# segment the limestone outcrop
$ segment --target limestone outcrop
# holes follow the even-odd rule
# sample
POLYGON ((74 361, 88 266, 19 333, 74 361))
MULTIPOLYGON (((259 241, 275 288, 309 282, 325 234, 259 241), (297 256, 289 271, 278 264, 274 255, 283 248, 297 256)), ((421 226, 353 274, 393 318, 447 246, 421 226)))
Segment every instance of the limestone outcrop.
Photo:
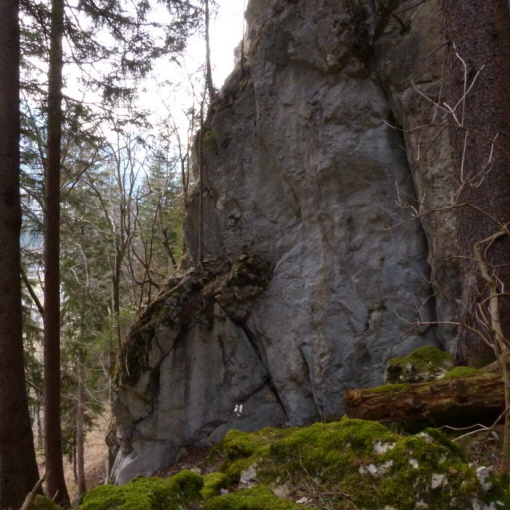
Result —
MULTIPOLYGON (((174 462, 183 448, 217 440, 231 428, 252 430, 269 425, 299 425, 342 415, 344 392, 354 387, 374 386, 382 382, 386 360, 425 345, 436 345, 451 350, 451 332, 429 324, 450 319, 455 313, 457 285, 455 264, 443 262, 455 251, 453 217, 428 211, 448 205, 456 189, 448 174, 450 148, 446 130, 440 128, 442 117, 434 103, 440 101, 442 62, 441 24, 436 0, 389 2, 384 8, 369 0, 252 0, 248 10, 248 48, 246 61, 234 71, 210 109, 203 135, 203 249, 214 263, 201 270, 192 267, 182 278, 172 280, 132 332, 121 363, 116 411, 121 444, 113 474, 119 483, 174 462), (388 14, 398 4, 400 14, 388 14)), ((192 262, 197 267, 200 187, 196 186, 191 196, 184 232, 192 262)))
POLYGON ((286 420, 283 408, 255 343, 245 325, 246 318, 250 312, 250 304, 267 287, 272 271, 271 265, 254 256, 243 256, 233 264, 208 261, 201 270, 191 268, 183 277, 169 281, 166 287, 151 305, 133 330, 121 356, 122 365, 117 378, 118 390, 115 410, 120 438, 120 447, 114 468, 117 483, 122 483, 140 474, 146 475, 173 462, 186 446, 200 444, 200 440, 217 441, 230 429, 253 430, 272 424, 284 424, 286 420))

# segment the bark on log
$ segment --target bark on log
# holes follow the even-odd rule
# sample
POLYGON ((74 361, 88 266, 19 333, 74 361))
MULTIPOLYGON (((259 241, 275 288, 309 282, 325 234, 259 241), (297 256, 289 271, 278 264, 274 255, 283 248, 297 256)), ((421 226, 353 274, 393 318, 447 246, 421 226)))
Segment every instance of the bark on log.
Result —
POLYGON ((426 420, 439 424, 453 422, 459 419, 468 421, 472 419, 477 421, 484 417, 490 418, 499 415, 504 409, 504 385, 500 374, 484 374, 454 379, 438 379, 422 383, 388 385, 375 388, 350 390, 345 396, 346 412, 349 417, 376 421, 384 423, 391 422, 426 420))

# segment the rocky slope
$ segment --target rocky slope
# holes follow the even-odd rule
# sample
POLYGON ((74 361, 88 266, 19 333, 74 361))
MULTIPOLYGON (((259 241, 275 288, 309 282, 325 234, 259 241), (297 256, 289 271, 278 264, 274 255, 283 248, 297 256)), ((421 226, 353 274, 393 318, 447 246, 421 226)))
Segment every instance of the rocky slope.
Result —
MULTIPOLYGON (((344 391, 355 386, 377 385, 382 379, 386 359, 423 345, 436 344, 451 350, 451 331, 427 325, 411 328, 415 322, 447 321, 455 312, 456 268, 443 260, 456 251, 450 213, 431 213, 411 222, 412 215, 448 205, 456 189, 449 175, 449 143, 440 108, 443 44, 437 1, 387 1, 385 7, 368 0, 252 0, 248 10, 248 60, 236 69, 211 107, 203 134, 203 162, 204 251, 209 260, 203 269, 191 268, 182 278, 172 280, 135 328, 122 355, 116 411, 120 441, 113 477, 120 484, 139 474, 146 475, 175 461, 185 448, 218 440, 231 428, 248 431, 271 425, 300 425, 341 415, 344 391)), ((190 257, 196 261, 198 252, 199 186, 192 194, 185 230, 190 257)))
MULTIPOLYGON (((470 464, 461 448, 436 429, 428 429, 416 435, 402 436, 377 423, 360 420, 343 419, 335 423, 318 423, 305 428, 265 429, 255 433, 247 433, 231 430, 200 468, 180 472, 167 479, 153 477, 136 480, 121 487, 99 486, 86 494, 79 508, 83 510, 290 510, 306 509, 349 510, 357 509, 374 510, 495 510, 509 508, 508 481, 486 467, 470 464)), ((53 506, 46 506, 47 510, 59 510, 53 506)))

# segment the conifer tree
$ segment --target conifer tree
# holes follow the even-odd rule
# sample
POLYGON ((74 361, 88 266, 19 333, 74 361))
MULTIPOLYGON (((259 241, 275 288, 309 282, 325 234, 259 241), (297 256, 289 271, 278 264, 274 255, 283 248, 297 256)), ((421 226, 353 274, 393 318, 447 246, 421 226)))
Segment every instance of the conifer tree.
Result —
MULTIPOLYGON (((487 283, 482 277, 474 251, 475 245, 499 231, 510 222, 510 190, 509 154, 504 152, 510 145, 510 14, 507 0, 466 0, 459 2, 444 0, 443 5, 446 32, 449 42, 449 75, 447 104, 457 106, 450 130, 454 149, 455 178, 459 185, 457 202, 468 205, 460 210, 458 228, 462 250, 461 273, 462 296, 461 321, 466 327, 460 327, 458 359, 461 363, 477 364, 493 354, 491 347, 485 344, 476 330, 480 328, 480 307, 485 308, 489 305, 487 283), (477 78, 472 92, 466 95, 466 90, 477 78)), ((507 292, 510 287, 510 236, 502 235, 483 247, 489 271, 497 281, 501 294, 498 305, 504 337, 510 339, 510 297, 507 292)))
POLYGON ((20 139, 19 84, 20 45, 19 38, 19 5, 17 0, 8 0, 2 3, 2 14, 0 18, 0 237, 2 244, 0 259, 0 509, 19 508, 27 494, 36 483, 38 476, 29 414, 24 372, 22 326, 20 243, 21 216, 20 195, 19 143, 20 139))

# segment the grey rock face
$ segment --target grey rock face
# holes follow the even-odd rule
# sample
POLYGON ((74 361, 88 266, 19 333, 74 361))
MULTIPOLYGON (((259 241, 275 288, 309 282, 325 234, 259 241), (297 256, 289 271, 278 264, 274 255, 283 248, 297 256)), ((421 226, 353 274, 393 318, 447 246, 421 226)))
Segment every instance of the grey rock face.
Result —
MULTIPOLYGON (((234 261, 248 253, 272 265, 272 278, 261 285, 257 277, 253 287, 242 278, 210 299, 208 315, 201 312, 191 322, 184 318, 197 293, 202 297, 215 277, 193 269, 150 310, 132 335, 125 357, 142 350, 146 361, 141 369, 124 369, 119 385, 117 415, 122 445, 114 471, 119 484, 139 473, 146 474, 174 461, 181 447, 219 439, 230 427, 252 430, 267 425, 297 425, 341 415, 345 390, 381 383, 386 360, 424 345, 445 343, 434 326, 410 327, 418 321, 430 322, 451 316, 455 309, 444 300, 435 301, 430 281, 446 253, 452 223, 430 215, 426 221, 409 221, 411 206, 419 211, 421 201, 434 208, 454 189, 443 172, 450 152, 446 135, 438 136, 435 168, 422 163, 422 144, 432 140, 394 129, 395 119, 407 129, 421 123, 428 113, 411 83, 402 81, 440 36, 434 25, 439 19, 431 0, 420 5, 409 30, 399 35, 397 21, 371 9, 372 2, 339 2, 335 0, 274 1, 252 3, 249 60, 234 72, 210 110, 204 133, 204 251, 219 260, 234 261), (170 323, 160 320, 161 312, 171 317, 170 323)), ((189 251, 194 259, 198 251, 198 186, 192 194, 185 231, 189 251)), ((429 88, 438 82, 437 70, 431 62, 429 88)), ((449 272, 448 288, 455 289, 455 270, 449 272)))
POLYGON ((266 288, 271 272, 271 265, 253 257, 242 257, 231 268, 229 264, 207 264, 204 270, 191 269, 179 282, 172 281, 151 306, 133 331, 122 355, 123 368, 117 381, 119 386, 115 408, 121 445, 113 470, 115 483, 123 483, 140 474, 147 475, 175 461, 183 448, 190 445, 200 445, 201 440, 217 441, 231 428, 249 431, 275 424, 285 424, 285 415, 266 368, 244 322, 249 312, 249 304, 266 288))
MULTIPOLYGON (((442 110, 445 65, 446 49, 441 31, 442 23, 439 3, 429 0, 410 9, 400 6, 399 19, 406 29, 392 16, 380 20, 377 26, 379 35, 374 40, 375 61, 382 84, 386 92, 395 121, 403 130, 408 161, 415 186, 417 196, 415 201, 406 199, 407 203, 422 214, 421 221, 427 236, 429 252, 428 261, 432 269, 431 278, 435 294, 437 321, 442 322, 457 320, 459 293, 458 260, 454 257, 460 253, 456 239, 455 210, 447 210, 452 203, 459 186, 454 182, 449 134, 445 126, 453 121, 442 110)), ((443 325, 438 330, 442 345, 453 352, 456 327, 443 325)))

